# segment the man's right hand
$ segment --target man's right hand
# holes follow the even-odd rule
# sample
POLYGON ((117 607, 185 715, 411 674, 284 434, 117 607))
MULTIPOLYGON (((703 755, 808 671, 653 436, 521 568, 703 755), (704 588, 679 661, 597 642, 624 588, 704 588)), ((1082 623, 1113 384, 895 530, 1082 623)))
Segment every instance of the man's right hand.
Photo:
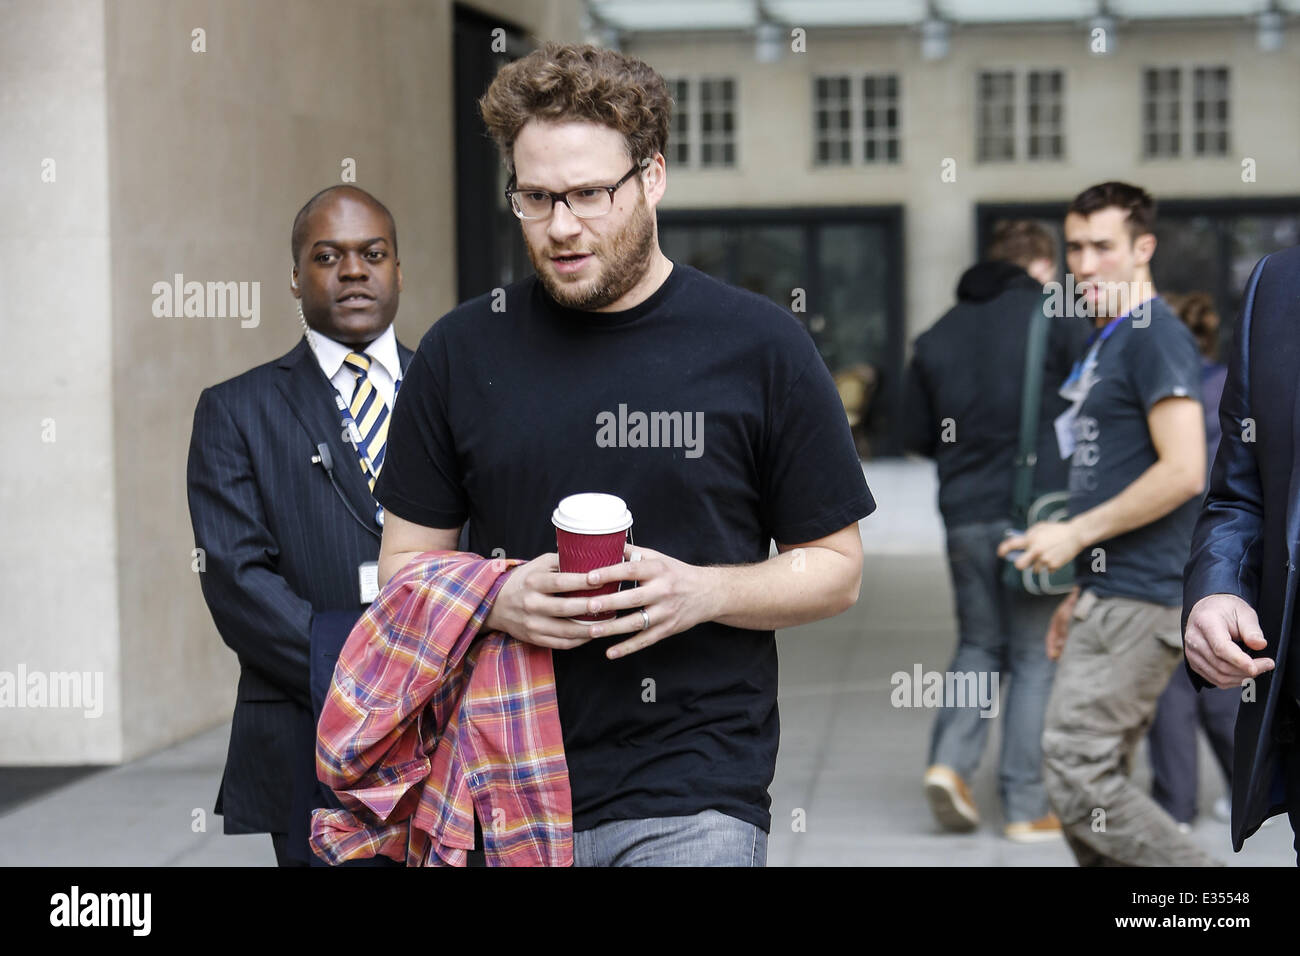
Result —
POLYGON ((499 630, 523 642, 554 649, 570 649, 581 646, 590 640, 590 625, 572 622, 569 618, 587 614, 589 598, 557 596, 563 593, 591 588, 585 573, 558 573, 558 554, 552 552, 515 567, 498 593, 484 625, 484 630, 499 630))
POLYGON ((1253 679, 1273 669, 1275 665, 1271 658, 1252 658, 1239 647, 1239 642, 1254 650, 1263 650, 1267 644, 1254 609, 1239 596, 1228 594, 1213 594, 1200 599, 1189 613, 1184 642, 1185 653, 1191 668, 1217 688, 1240 687, 1246 679, 1253 679))
POLYGON ((1056 660, 1060 658, 1067 638, 1074 607, 1081 590, 1076 586, 1071 592, 1058 606, 1051 619, 1046 637, 1046 654, 1049 660, 1056 660))

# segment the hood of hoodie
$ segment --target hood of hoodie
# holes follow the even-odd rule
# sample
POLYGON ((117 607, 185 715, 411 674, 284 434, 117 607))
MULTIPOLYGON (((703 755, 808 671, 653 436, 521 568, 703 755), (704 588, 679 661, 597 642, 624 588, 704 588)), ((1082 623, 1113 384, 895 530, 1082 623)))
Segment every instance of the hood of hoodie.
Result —
POLYGON ((1012 286, 1027 283, 1034 288, 1039 288, 1038 283, 1021 267, 1009 262, 991 261, 978 263, 971 267, 962 275, 957 288, 957 298, 962 301, 984 302, 994 298, 1012 286))

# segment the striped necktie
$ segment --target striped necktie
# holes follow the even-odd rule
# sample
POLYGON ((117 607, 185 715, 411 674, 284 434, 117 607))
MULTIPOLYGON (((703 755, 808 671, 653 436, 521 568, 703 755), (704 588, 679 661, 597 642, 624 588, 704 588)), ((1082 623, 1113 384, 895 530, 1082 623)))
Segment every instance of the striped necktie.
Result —
POLYGON ((389 416, 389 410, 367 376, 372 361, 371 357, 363 353, 352 352, 345 357, 344 363, 357 377, 349 407, 350 413, 360 436, 356 443, 362 470, 367 473, 369 487, 373 490, 384 460, 389 416))

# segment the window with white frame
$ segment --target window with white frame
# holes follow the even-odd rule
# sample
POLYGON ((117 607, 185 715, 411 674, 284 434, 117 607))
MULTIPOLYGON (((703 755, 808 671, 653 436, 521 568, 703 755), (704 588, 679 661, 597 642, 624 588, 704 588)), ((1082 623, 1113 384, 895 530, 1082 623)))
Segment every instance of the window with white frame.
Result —
POLYGON ((1181 125, 1182 115, 1181 70, 1177 68, 1151 68, 1144 70, 1143 91, 1143 156, 1148 159, 1178 157, 1181 153, 1181 125))
POLYGON ((898 78, 894 74, 867 75, 862 78, 863 158, 865 163, 897 162, 899 158, 899 133, 898 78))
POLYGON ((1063 96, 1064 78, 1060 70, 1035 70, 1028 73, 1027 108, 1027 157, 1032 160, 1041 159, 1062 159, 1064 150, 1063 109, 1063 96))
POLYGON ((839 75, 819 76, 813 78, 813 159, 815 165, 826 166, 899 162, 900 157, 899 134, 899 84, 896 74, 870 74, 861 76, 839 75))
POLYGON ((978 77, 977 86, 978 105, 977 110, 977 157, 979 162, 1014 161, 1016 136, 1015 75, 1013 71, 981 71, 978 77))
POLYGON ((736 84, 734 79, 725 77, 675 78, 667 82, 674 101, 674 114, 670 136, 670 160, 688 168, 707 168, 734 167, 736 163, 736 84))
POLYGON ((667 80, 668 89, 673 101, 673 109, 671 126, 669 136, 669 149, 668 162, 676 164, 689 165, 691 157, 689 135, 691 113, 689 106, 689 85, 686 79, 667 80))
POLYGON ((1229 148, 1229 70, 1225 67, 1204 67, 1195 69, 1193 86, 1194 102, 1193 126, 1194 152, 1195 156, 1227 156, 1229 148))
POLYGON ((853 133, 851 91, 851 78, 847 76, 826 76, 814 78, 814 154, 816 165, 850 165, 853 160, 853 133))
POLYGON ((1230 148, 1230 68, 1221 66, 1183 67, 1149 67, 1143 70, 1142 142, 1144 159, 1227 156, 1230 148))
POLYGON ((702 168, 717 167, 730 167, 735 165, 735 82, 729 78, 699 80, 700 148, 699 164, 702 168))
POLYGON ((1003 162, 1024 159, 1031 161, 1060 160, 1065 158, 1065 78, 1061 70, 982 70, 977 77, 976 155, 979 162, 1003 162))

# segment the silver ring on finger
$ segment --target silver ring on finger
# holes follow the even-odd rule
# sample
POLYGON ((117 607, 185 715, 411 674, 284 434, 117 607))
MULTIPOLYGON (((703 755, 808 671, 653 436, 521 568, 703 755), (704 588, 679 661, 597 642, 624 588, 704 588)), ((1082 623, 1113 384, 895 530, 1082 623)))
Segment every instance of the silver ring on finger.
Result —
POLYGON ((643 620, 642 630, 648 629, 650 625, 649 615, 647 609, 643 607, 639 609, 643 620))

